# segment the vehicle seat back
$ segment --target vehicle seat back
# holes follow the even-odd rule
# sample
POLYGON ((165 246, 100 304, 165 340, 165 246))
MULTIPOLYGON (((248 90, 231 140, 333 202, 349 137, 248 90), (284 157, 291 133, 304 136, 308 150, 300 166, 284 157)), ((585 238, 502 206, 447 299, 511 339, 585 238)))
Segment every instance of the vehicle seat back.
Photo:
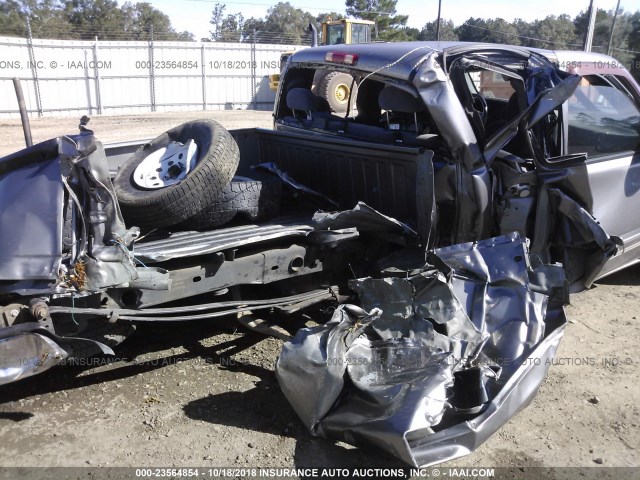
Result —
POLYGON ((316 95, 308 89, 304 88, 293 88, 286 94, 286 103, 288 108, 292 110, 293 117, 284 117, 285 122, 290 122, 296 124, 301 124, 304 126, 318 128, 326 128, 327 121, 331 119, 341 119, 330 114, 330 107, 328 101, 316 95))
POLYGON ((415 97, 410 93, 404 90, 394 86, 386 86, 379 95, 378 102, 381 108, 386 111, 387 125, 388 129, 411 131, 418 132, 419 130, 417 113, 424 111, 426 107, 421 99, 415 97), (390 111, 394 114, 394 123, 390 122, 390 111))
POLYGON ((379 94, 378 102, 381 108, 386 111, 387 129, 396 132, 396 142, 411 145, 418 145, 422 146, 422 142, 417 138, 423 133, 424 127, 418 119, 418 114, 422 112, 426 112, 426 107, 421 98, 415 97, 409 92, 394 86, 386 86, 379 94))

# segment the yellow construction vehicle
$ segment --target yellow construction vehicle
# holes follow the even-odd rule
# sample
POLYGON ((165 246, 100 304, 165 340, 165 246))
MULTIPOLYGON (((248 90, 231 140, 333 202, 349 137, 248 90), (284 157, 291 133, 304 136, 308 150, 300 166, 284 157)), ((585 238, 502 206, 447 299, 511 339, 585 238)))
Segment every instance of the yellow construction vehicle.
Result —
POLYGON ((355 19, 343 19, 339 20, 327 21, 321 24, 322 28, 322 37, 324 45, 366 43, 371 42, 371 29, 376 23, 372 21, 355 19))
MULTIPOLYGON (((375 22, 366 20, 354 19, 327 20, 321 24, 322 40, 322 45, 329 45, 363 43, 371 42, 372 32, 375 22)), ((336 72, 327 72, 317 71, 314 80, 314 90, 316 94, 326 98, 334 112, 345 112, 349 100, 352 77, 346 73, 336 72)), ((270 88, 275 91, 279 84, 280 73, 269 75, 270 88)), ((280 59, 281 71, 290 55, 295 52, 289 51, 281 54, 280 59)), ((317 33, 315 27, 309 25, 314 37, 312 46, 317 46, 317 33)))

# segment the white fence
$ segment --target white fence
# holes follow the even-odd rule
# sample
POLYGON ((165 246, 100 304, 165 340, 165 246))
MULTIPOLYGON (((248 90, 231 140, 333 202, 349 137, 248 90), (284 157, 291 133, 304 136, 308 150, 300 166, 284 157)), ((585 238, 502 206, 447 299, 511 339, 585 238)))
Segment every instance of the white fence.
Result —
POLYGON ((279 72, 280 53, 298 49, 303 46, 243 43, 189 42, 140 42, 43 40, 0 37, 0 117, 18 117, 18 105, 12 81, 14 77, 20 78, 27 108, 31 116, 73 116, 99 114, 120 114, 175 110, 271 109, 276 95, 269 88, 268 74, 279 72))

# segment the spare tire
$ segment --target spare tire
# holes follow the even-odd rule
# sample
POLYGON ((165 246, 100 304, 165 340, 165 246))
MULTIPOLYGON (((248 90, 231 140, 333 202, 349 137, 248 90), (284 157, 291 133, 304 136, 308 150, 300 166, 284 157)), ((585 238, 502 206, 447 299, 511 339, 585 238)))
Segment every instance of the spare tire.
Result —
POLYGON ((239 150, 235 141, 226 129, 213 120, 198 120, 188 122, 169 130, 141 147, 119 170, 113 182, 117 197, 125 220, 128 224, 146 228, 166 227, 182 222, 219 201, 225 188, 233 177, 239 162, 239 150), (149 184, 149 178, 154 179, 153 170, 149 174, 149 168, 153 168, 157 160, 157 171, 163 175, 161 181, 149 184), (182 154, 190 147, 197 146, 197 151, 190 162, 182 154), (171 149, 176 149, 175 163, 167 158, 171 149), (167 170, 163 170, 167 165, 171 165, 167 170))
POLYGON ((319 83, 317 90, 318 94, 323 98, 327 100, 332 111, 338 113, 343 113, 347 111, 349 100, 353 103, 356 97, 356 92, 351 93, 351 87, 357 88, 353 81, 353 77, 347 73, 339 72, 331 72, 324 77, 319 83))
POLYGON ((229 222, 238 216, 250 221, 261 221, 272 217, 278 213, 282 192, 282 184, 279 178, 270 175, 254 173, 254 178, 240 177, 234 177, 228 186, 224 188, 222 195, 218 201, 179 225, 180 229, 187 230, 191 229, 198 230, 203 230, 215 228, 229 222))

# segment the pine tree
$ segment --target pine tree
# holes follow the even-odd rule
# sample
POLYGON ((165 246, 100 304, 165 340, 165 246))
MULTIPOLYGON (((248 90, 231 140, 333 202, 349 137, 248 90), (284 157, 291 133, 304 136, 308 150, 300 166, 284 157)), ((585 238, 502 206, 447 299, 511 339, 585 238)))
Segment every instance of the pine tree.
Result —
POLYGON ((397 0, 345 0, 346 12, 348 16, 367 20, 371 20, 376 22, 379 39, 383 40, 394 41, 406 40, 408 37, 405 28, 408 19, 408 15, 396 15, 396 10, 397 0))

